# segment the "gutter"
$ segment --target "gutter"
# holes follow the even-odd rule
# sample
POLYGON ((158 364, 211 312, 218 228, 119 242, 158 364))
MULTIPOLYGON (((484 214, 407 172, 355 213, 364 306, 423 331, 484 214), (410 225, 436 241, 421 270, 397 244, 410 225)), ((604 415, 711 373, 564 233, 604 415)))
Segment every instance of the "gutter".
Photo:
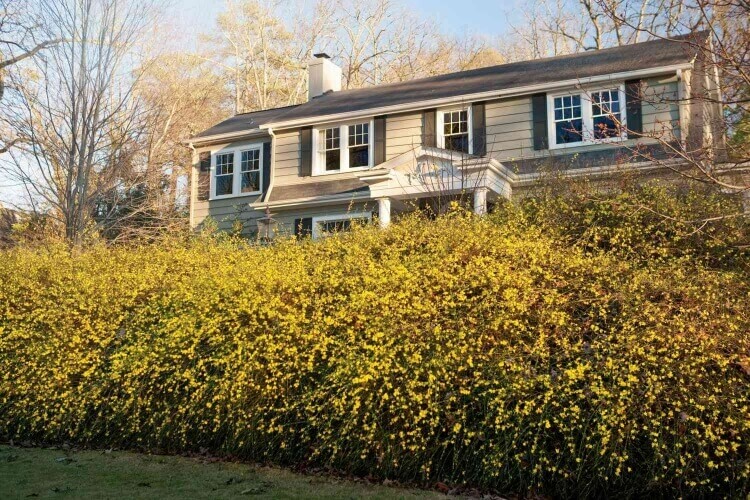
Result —
POLYGON ((261 209, 266 207, 273 208, 288 208, 300 206, 321 206, 337 204, 343 201, 351 202, 366 201, 373 201, 369 194, 362 196, 355 196, 349 195, 337 196, 329 195, 325 198, 319 197, 300 198, 275 202, 269 202, 265 203, 261 202, 250 203, 249 206, 255 209, 261 209))
POLYGON ((190 204, 189 209, 189 226, 191 230, 194 228, 194 204, 195 200, 193 194, 193 188, 195 185, 195 167, 196 159, 195 157, 196 153, 196 149, 192 142, 187 142, 188 146, 191 150, 191 156, 192 164, 190 169, 189 182, 189 200, 190 204))
POLYGON ((208 136, 192 137, 184 142, 201 146, 209 145, 209 143, 226 142, 233 140, 243 139, 247 138, 250 139, 258 137, 264 137, 269 134, 267 132, 271 127, 249 131, 233 132, 208 136))

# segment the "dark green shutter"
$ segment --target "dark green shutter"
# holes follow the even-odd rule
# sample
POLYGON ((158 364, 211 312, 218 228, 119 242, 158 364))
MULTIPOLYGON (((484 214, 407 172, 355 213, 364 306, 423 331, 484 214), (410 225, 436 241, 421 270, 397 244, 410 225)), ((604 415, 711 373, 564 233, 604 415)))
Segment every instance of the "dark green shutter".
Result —
POLYGON ((211 164, 211 152, 209 151, 199 153, 199 168, 198 177, 197 196, 199 201, 207 201, 210 197, 210 186, 211 164))
POLYGON ((300 176, 308 176, 312 175, 312 141, 313 139, 311 126, 300 130, 300 149, 301 155, 299 172, 300 176))
POLYGON ((270 183, 271 177, 271 154, 272 156, 271 143, 266 141, 263 145, 263 180, 262 191, 264 196, 267 194, 270 183))
POLYGON ((386 116, 376 116, 374 119, 374 161, 373 165, 376 166, 384 162, 385 162, 386 152, 386 116))
POLYGON ((299 239, 308 236, 312 236, 312 218, 299 218, 294 220, 294 232, 295 236, 299 239))
POLYGON ((472 154, 479 156, 484 156, 487 154, 486 135, 485 102, 481 102, 472 104, 472 117, 473 143, 472 154))
POLYGON ((423 146, 428 147, 436 147, 436 110, 433 109, 423 111, 423 146))
POLYGON ((547 106, 547 98, 546 94, 543 93, 539 94, 535 94, 531 96, 532 102, 533 141, 534 150, 545 150, 549 148, 548 139, 547 106))
POLYGON ((630 80, 625 82, 626 115, 626 119, 628 132, 632 132, 636 135, 640 135, 643 131, 642 118, 642 80, 630 80))

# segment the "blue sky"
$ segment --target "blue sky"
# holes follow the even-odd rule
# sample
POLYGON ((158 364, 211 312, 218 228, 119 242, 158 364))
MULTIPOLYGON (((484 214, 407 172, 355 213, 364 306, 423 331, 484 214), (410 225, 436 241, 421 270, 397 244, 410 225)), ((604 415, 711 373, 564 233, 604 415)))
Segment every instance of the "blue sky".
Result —
MULTIPOLYGON (((401 0, 402 4, 423 15, 435 19, 446 32, 455 33, 469 32, 489 36, 495 36, 505 32, 507 25, 507 18, 519 12, 521 7, 527 3, 522 0, 459 0, 401 0), (457 5, 461 7, 457 13, 457 5)), ((185 29, 196 29, 204 32, 210 29, 217 14, 223 10, 226 0, 174 0, 168 10, 175 13, 177 23, 185 29)))

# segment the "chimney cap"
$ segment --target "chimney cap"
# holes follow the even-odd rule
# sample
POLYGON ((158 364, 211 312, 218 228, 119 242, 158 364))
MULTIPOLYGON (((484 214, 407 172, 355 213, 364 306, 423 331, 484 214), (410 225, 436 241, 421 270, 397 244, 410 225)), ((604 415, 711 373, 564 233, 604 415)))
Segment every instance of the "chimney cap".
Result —
POLYGON ((317 53, 313 54, 314 57, 320 59, 331 59, 331 58, 327 53, 321 52, 322 53, 317 53))

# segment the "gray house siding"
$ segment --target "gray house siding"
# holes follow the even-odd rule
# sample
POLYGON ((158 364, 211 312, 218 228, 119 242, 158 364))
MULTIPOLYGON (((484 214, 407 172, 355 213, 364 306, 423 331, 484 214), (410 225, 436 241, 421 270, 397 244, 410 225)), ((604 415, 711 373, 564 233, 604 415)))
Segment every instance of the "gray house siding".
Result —
POLYGON ((257 139, 205 146, 196 148, 193 157, 193 167, 191 172, 190 193, 191 212, 190 217, 190 223, 193 228, 201 228, 209 217, 215 222, 220 230, 230 231, 236 223, 242 223, 242 234, 248 236, 254 234, 257 230, 256 219, 262 216, 260 212, 250 209, 248 205, 259 201, 262 195, 241 196, 209 200, 199 200, 197 183, 200 153, 208 151, 213 155, 224 150, 231 150, 252 144, 268 142, 270 138, 257 139))
MULTIPOLYGON (((568 149, 534 150, 531 96, 512 98, 486 102, 487 144, 487 153, 502 163, 510 165, 522 164, 528 165, 541 163, 524 161, 531 159, 552 158, 559 160, 575 155, 579 157, 592 152, 592 157, 607 158, 612 155, 602 155, 601 151, 631 148, 637 144, 656 144, 657 140, 645 137, 641 139, 612 143, 583 145, 568 149)), ((673 75, 663 78, 653 78, 645 80, 644 97, 642 103, 643 128, 644 134, 656 134, 668 142, 679 138, 679 108, 677 98, 677 78, 673 75)), ((578 161, 578 165, 583 166, 587 163, 578 161)))

